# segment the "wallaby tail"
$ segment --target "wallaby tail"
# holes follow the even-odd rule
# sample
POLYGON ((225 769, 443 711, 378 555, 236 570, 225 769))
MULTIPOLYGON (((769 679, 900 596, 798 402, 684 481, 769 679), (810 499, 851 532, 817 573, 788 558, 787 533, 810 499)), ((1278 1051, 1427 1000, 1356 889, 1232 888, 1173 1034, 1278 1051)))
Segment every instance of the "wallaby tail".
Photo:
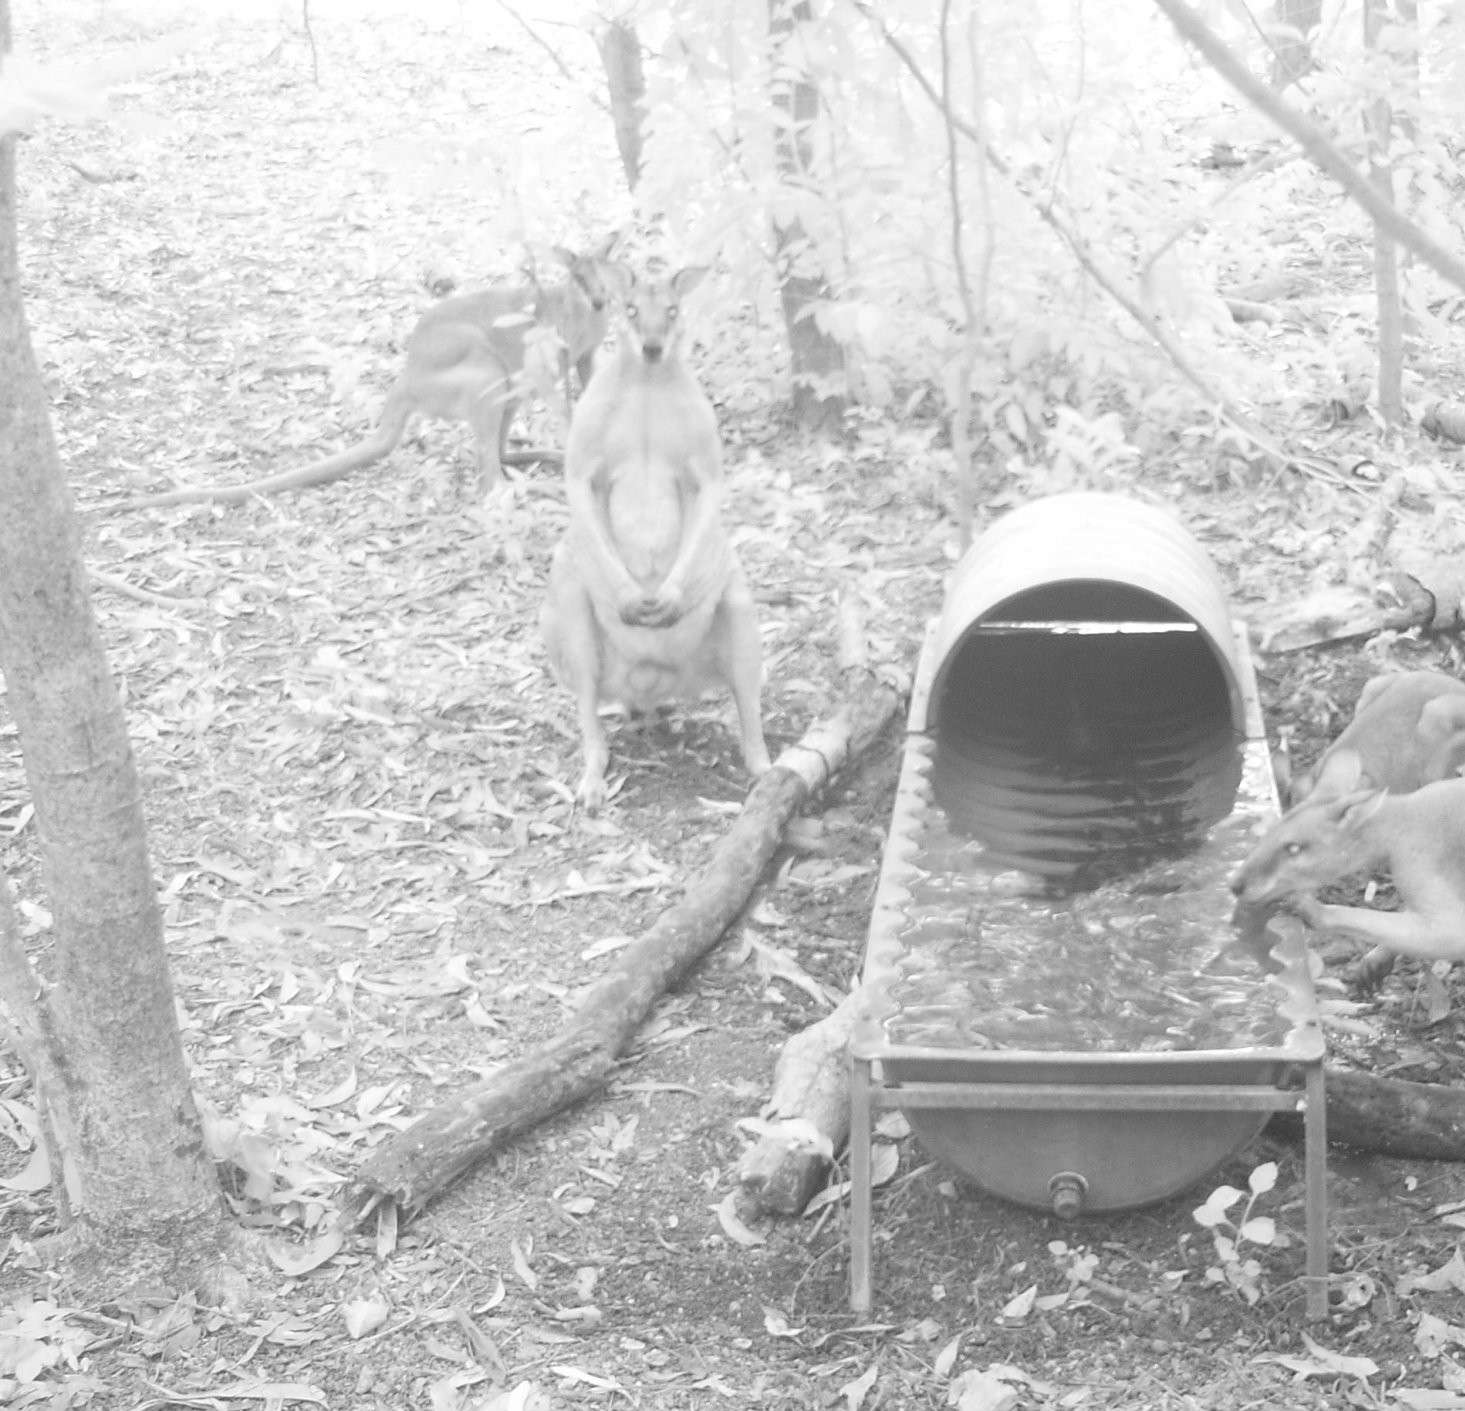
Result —
POLYGON ((255 496, 321 485, 344 477, 358 468, 374 463, 389 454, 401 440, 411 413, 410 402, 393 394, 389 395, 376 430, 365 440, 354 447, 295 470, 241 484, 187 487, 122 501, 102 507, 107 513, 189 503, 240 504, 255 496))

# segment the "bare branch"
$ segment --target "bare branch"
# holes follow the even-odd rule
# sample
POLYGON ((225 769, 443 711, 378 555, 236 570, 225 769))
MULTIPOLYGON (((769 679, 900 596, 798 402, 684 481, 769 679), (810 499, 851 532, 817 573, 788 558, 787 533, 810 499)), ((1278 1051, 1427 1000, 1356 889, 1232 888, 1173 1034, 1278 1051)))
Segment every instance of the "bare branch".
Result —
MULTIPOLYGON (((505 0, 496 0, 500 8, 520 25, 533 42, 544 51, 567 81, 579 90, 585 87, 585 77, 572 71, 558 53, 518 11, 505 0)), ((608 115, 613 117, 609 103, 595 92, 590 95, 595 105, 608 115)))
POLYGON ((1321 130, 1252 75, 1212 30, 1181 0, 1155 0, 1155 4, 1170 20, 1182 38, 1198 50, 1215 71, 1255 107, 1295 140, 1320 169, 1337 181, 1387 235, 1407 247, 1455 285, 1465 291, 1465 262, 1445 249, 1406 218, 1349 161, 1321 130))

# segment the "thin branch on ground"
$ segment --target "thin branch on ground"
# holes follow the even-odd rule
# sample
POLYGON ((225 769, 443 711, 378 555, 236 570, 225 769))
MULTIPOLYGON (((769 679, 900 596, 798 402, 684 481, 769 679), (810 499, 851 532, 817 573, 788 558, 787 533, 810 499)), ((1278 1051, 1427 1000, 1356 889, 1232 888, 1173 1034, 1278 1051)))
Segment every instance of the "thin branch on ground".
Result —
POLYGON ((174 598, 137 587, 119 577, 90 567, 87 574, 95 584, 146 605, 179 610, 201 610, 205 605, 204 600, 193 598, 174 598))

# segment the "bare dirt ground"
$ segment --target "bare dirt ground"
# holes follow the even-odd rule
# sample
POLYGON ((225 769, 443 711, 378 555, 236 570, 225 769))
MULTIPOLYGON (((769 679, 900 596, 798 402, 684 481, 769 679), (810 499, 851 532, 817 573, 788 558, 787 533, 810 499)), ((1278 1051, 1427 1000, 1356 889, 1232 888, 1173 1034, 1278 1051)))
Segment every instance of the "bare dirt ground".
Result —
MULTIPOLYGON (((522 236, 587 246, 622 218, 606 123, 509 21, 446 5, 407 19, 375 6, 367 23, 319 15, 320 84, 301 39, 268 18, 226 20, 120 99, 131 129, 50 129, 28 145, 20 166, 26 291, 92 566, 157 598, 98 588, 96 604, 133 723, 189 1056, 232 1162, 240 1217, 280 1238, 320 1227, 343 1180, 382 1139, 446 1094, 552 1032, 617 940, 641 931, 695 874, 745 790, 726 707, 715 702, 612 737, 619 793, 596 820, 571 808, 578 747, 570 704, 548 679, 535 625, 545 570, 565 512, 553 476, 528 477, 490 523, 471 502, 464 434, 428 426, 377 468, 318 492, 241 506, 105 515, 109 496, 284 470, 365 431, 416 312, 451 278, 464 287, 517 266, 522 236)), ((1180 1201, 1070 1226, 969 1191, 906 1141, 897 1175, 877 1194, 879 1284, 872 1317, 847 1312, 845 1210, 744 1230, 717 1217, 783 1038, 821 1013, 856 977, 895 777, 894 737, 840 781, 722 947, 658 1012, 604 1096, 548 1123, 378 1246, 370 1228, 323 1268, 264 1287, 251 1318, 237 1324, 171 1295, 93 1311, 33 1306, 28 1244, 53 1217, 44 1194, 0 1198, 1 1278, 14 1297, 0 1344, 42 1349, 1 1387, 14 1405, 127 1407, 301 1402, 346 1409, 602 1402, 651 1407, 918 1406, 1069 1406, 1209 1408, 1387 1405, 1389 1390, 1465 1386, 1452 1356, 1462 1283, 1411 1289, 1406 1277, 1450 1260, 1462 1171, 1334 1153, 1333 1272, 1348 1276, 1349 1302, 1309 1332, 1301 1322, 1299 1151, 1270 1135, 1180 1201), (1207 1280, 1218 1256, 1190 1212, 1212 1187, 1271 1159, 1282 1175, 1266 1206, 1292 1242, 1259 1250, 1256 1304, 1207 1280)), ((742 375, 714 329, 707 354, 728 448, 731 520, 761 608, 768 671, 767 724, 774 753, 837 703, 834 604, 841 587, 859 594, 875 657, 910 667, 954 550, 934 427, 876 422, 838 449, 802 445, 769 410, 768 375, 742 375)), ((1327 480, 1279 480, 1191 452, 1109 484, 1175 505, 1216 556, 1246 615, 1301 591, 1336 547, 1319 527, 1358 515, 1361 498, 1327 480)), ((1261 662, 1271 722, 1304 763, 1343 722, 1362 678, 1390 663, 1461 668, 1453 648, 1402 641, 1261 662)), ((1460 1004, 1449 981, 1403 966, 1359 1018, 1376 1071, 1451 1083, 1462 1068, 1460 1004)), ((134 32, 81 4, 57 7, 25 41, 42 57, 123 48, 134 32)), ((44 946, 18 760, 0 759, 6 859, 44 946)), ((26 1088, 11 1059, 3 1110, 23 1108, 26 1088)), ((564 52, 581 67, 591 56, 567 29, 564 52)))

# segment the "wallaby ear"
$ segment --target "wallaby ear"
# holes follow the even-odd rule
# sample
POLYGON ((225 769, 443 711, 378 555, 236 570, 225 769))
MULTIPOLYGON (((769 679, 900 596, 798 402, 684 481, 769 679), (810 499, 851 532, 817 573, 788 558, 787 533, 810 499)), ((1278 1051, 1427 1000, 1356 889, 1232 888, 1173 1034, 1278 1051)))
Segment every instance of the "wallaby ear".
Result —
POLYGON ((1430 744, 1442 743, 1458 732, 1465 731, 1465 692, 1439 695, 1426 702, 1421 709, 1416 734, 1421 741, 1430 744))
POLYGON ((1362 777, 1362 760, 1357 751, 1350 749, 1333 749, 1324 755, 1312 778, 1309 793, 1321 790, 1332 797, 1347 794, 1358 788, 1362 777))
POLYGON ((567 247, 559 245, 551 246, 551 252, 556 259, 567 268, 571 268, 576 264, 579 257, 567 247))
POLYGON ((683 298, 698 285, 708 272, 708 266, 688 266, 678 271, 674 276, 671 282, 673 291, 679 299, 683 298))
POLYGON ((1354 713, 1355 718, 1364 712, 1403 677, 1401 673, 1387 673, 1370 678, 1364 685, 1355 704, 1354 713))
POLYGON ((612 259, 621 240, 622 232, 618 230, 613 232, 593 251, 594 257, 605 262, 612 259))

